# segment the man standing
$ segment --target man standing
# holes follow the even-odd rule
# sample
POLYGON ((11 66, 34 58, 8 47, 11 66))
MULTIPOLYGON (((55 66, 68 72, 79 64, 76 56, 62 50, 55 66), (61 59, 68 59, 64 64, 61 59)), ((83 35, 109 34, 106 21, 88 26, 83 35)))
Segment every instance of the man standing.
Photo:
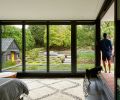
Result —
POLYGON ((111 63, 112 49, 112 45, 111 41, 107 38, 107 34, 105 32, 103 35, 103 38, 100 42, 100 48, 102 52, 102 58, 103 64, 105 71, 105 73, 107 73, 106 66, 106 60, 108 62, 109 72, 110 74, 111 70, 111 63))

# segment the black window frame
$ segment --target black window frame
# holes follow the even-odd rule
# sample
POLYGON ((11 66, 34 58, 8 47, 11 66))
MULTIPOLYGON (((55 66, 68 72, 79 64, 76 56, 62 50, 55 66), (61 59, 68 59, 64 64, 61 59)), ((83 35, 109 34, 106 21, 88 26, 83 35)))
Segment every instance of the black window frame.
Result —
MULTIPOLYGON (((3 25, 22 25, 22 72, 20 73, 26 73, 25 55, 26 53, 25 54, 26 50, 26 42, 25 31, 26 33, 25 25, 46 25, 47 29, 47 49, 46 47, 47 53, 47 68, 46 73, 47 73, 51 72, 48 70, 50 69, 49 66, 49 25, 70 25, 71 27, 71 72, 69 72, 74 74, 79 72, 77 72, 76 61, 76 26, 79 25, 96 25, 96 21, 94 20, 46 20, 48 21, 44 20, 32 20, 28 21, 26 20, 16 21, 18 20, 14 21, 10 20, 8 21, 0 21, 0 26, 3 25)), ((2 67, 0 67, 1 69, 0 71, 2 71, 2 67)), ((2 33, 2 28, 0 32, 2 33)), ((36 73, 35 71, 32 73, 36 73)))

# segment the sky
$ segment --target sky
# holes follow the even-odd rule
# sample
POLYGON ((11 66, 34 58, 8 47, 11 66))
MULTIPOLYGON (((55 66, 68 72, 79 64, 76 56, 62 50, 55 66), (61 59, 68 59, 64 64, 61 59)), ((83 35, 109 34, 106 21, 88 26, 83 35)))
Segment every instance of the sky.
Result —
MULTIPOLYGON (((21 29, 22 27, 22 25, 15 25, 13 26, 17 27, 21 29)), ((26 28, 28 28, 28 25, 26 25, 26 28)))

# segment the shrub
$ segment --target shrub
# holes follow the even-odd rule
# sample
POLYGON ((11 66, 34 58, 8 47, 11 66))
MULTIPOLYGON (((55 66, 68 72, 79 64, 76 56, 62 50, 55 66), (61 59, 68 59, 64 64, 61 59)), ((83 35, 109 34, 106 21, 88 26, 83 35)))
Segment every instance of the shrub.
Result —
POLYGON ((4 69, 5 68, 16 65, 16 64, 15 60, 13 63, 11 60, 6 61, 3 65, 4 69))

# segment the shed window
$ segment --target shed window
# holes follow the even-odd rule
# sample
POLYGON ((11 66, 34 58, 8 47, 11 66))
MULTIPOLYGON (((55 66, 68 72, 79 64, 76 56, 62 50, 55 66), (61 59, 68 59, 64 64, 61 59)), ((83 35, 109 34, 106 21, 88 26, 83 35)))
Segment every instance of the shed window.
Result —
POLYGON ((7 60, 10 60, 11 57, 9 53, 7 56, 7 60))
POLYGON ((19 58, 19 54, 17 54, 17 60, 19 58))

